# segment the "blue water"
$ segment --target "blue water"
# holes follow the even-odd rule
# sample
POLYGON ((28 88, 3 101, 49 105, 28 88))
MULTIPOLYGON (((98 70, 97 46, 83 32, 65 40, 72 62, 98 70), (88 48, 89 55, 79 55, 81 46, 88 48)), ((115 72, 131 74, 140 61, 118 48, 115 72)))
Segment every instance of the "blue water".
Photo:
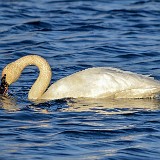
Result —
MULTIPOLYGON (((9 63, 25 55, 36 54, 44 57, 50 64, 53 72, 52 83, 61 78, 86 68, 92 67, 105 66, 114 67, 142 74, 150 75, 156 79, 160 80, 160 1, 156 0, 83 0, 40 0, 36 1, 32 0, 7 0, 5 1, 0 1, 0 70, 9 63)), ((27 99, 28 91, 38 75, 38 69, 35 67, 29 67, 24 70, 23 74, 17 82, 10 86, 9 97, 0 97, 0 159, 3 160, 64 160, 133 160, 141 160, 160 159, 160 100, 141 99, 133 100, 108 100, 104 99, 98 100, 71 99, 51 101, 43 104, 34 104, 27 99)))

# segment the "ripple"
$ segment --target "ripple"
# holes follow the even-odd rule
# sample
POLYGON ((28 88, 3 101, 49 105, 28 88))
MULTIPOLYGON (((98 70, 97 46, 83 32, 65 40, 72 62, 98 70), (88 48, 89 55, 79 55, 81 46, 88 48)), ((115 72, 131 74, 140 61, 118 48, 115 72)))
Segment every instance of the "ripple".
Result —
POLYGON ((123 55, 116 56, 119 58, 130 59, 135 59, 139 57, 143 57, 139 54, 125 54, 123 55))

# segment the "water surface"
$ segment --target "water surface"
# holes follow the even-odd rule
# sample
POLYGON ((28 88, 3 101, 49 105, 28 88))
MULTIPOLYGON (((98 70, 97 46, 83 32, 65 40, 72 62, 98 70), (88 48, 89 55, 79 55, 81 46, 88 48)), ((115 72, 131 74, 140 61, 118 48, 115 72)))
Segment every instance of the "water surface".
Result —
MULTIPOLYGON (((27 55, 36 54, 44 57, 50 64, 53 72, 52 83, 61 78, 86 68, 106 66, 118 68, 152 76, 156 79, 160 80, 160 69, 159 65, 160 61, 160 12, 159 8, 160 4, 160 0, 126 0, 122 1, 116 0, 84 0, 41 0, 37 1, 31 0, 26 1, 22 0, 8 0, 0 2, 0 71, 7 64, 23 56, 27 55)), ((160 151, 160 101, 147 99, 127 100, 115 100, 97 99, 93 100, 83 99, 72 99, 51 101, 41 104, 35 104, 27 100, 28 91, 38 75, 38 69, 35 67, 28 67, 24 71, 19 80, 10 87, 9 97, 0 97, 0 159, 5 160, 15 160, 19 159, 30 160, 38 160, 42 159, 53 160, 71 159, 88 160, 129 160, 159 159, 160 151)))

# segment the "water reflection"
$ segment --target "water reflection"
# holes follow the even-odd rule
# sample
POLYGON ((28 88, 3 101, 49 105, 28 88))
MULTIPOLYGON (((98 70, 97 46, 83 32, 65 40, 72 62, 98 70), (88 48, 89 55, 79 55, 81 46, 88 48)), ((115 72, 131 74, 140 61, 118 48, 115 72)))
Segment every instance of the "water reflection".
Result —
POLYGON ((74 111, 78 112, 87 111, 92 111, 105 114, 120 114, 130 112, 136 109, 139 110, 139 109, 146 110, 153 110, 160 109, 160 100, 156 99, 69 99, 68 98, 67 103, 69 107, 64 109, 66 111, 74 111))
MULTIPOLYGON (((55 108, 55 106, 59 106, 61 102, 64 107, 64 103, 68 106, 60 109, 61 111, 65 111, 82 112, 89 111, 106 114, 119 114, 131 112, 135 111, 135 109, 152 110, 160 109, 160 100, 156 99, 88 99, 84 98, 76 99, 67 99, 52 101, 47 102, 45 101, 41 101, 31 102, 27 101, 27 106, 26 103, 22 105, 23 102, 18 101, 13 97, 7 96, 9 97, 0 96, 0 108, 2 108, 8 111, 17 111, 27 107, 28 108, 34 111, 44 113, 48 113, 51 107, 55 108)), ((57 110, 56 108, 54 111, 57 110)))
POLYGON ((15 98, 14 97, 6 96, 2 96, 1 94, 0 99, 0 108, 2 108, 8 111, 15 111, 19 110, 19 106, 18 106, 15 98))
POLYGON ((48 114, 48 103, 42 104, 40 104, 44 101, 41 101, 41 103, 35 103, 27 100, 23 100, 23 102, 21 98, 21 100, 14 98, 16 97, 8 96, 0 96, 0 108, 7 110, 5 111, 14 112, 19 111, 24 109, 27 110, 31 110, 37 112, 48 114))

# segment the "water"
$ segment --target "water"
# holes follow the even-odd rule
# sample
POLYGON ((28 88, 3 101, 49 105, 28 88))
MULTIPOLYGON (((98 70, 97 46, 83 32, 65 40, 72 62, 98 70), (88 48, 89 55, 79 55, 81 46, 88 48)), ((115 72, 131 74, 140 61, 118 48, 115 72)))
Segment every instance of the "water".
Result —
MULTIPOLYGON (((25 55, 36 54, 44 57, 50 63, 53 73, 52 83, 61 78, 83 69, 91 67, 103 66, 116 67, 121 69, 149 75, 160 80, 160 70, 159 66, 160 60, 160 15, 160 0, 126 0, 122 1, 116 0, 88 0, 84 1, 80 0, 41 0, 37 1, 31 0, 26 1, 22 0, 9 0, 0 2, 0 71, 7 64, 25 55)), ((19 159, 30 160, 54 160, 52 159, 60 160, 64 159, 73 160, 77 159, 82 160, 129 160, 159 159, 160 151, 160 101, 147 99, 127 100, 97 100, 73 99, 52 101, 41 104, 35 104, 27 100, 27 94, 31 86, 38 75, 38 69, 35 67, 28 67, 24 71, 19 80, 10 87, 10 98, 0 97, 0 159, 5 160, 15 160, 19 159)))

